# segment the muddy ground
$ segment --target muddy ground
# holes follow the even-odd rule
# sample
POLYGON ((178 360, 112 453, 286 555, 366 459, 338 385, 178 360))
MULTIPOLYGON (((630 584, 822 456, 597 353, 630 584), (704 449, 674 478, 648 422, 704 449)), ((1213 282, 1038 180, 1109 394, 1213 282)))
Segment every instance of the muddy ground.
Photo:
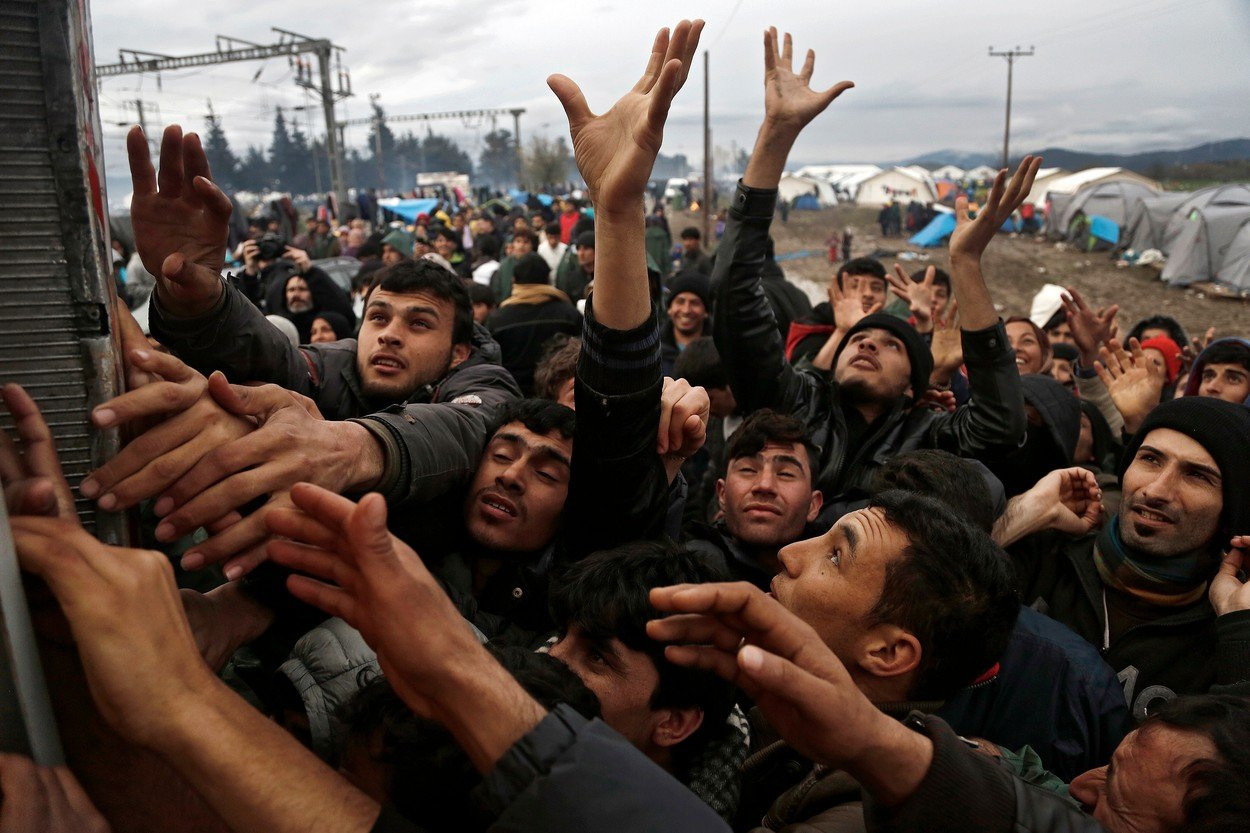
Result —
MULTIPOLYGON (((984 272, 996 305, 1003 315, 1028 314, 1033 296, 1046 282, 1076 287, 1091 305, 1119 304, 1121 328, 1126 331, 1137 320, 1160 312, 1175 317, 1194 336, 1214 325, 1219 335, 1250 336, 1250 300, 1216 297, 1199 289, 1179 289, 1162 284, 1155 269, 1140 267, 1117 267, 1106 253, 1085 253, 1034 238, 999 235, 985 254, 984 272)), ((779 258, 788 276, 815 301, 825 299, 831 271, 824 244, 831 230, 849 225, 853 234, 853 256, 868 255, 879 249, 894 252, 910 251, 927 255, 930 262, 945 268, 950 265, 946 247, 926 250, 907 246, 905 238, 881 238, 875 225, 875 210, 836 208, 817 211, 791 211, 788 223, 774 222, 773 233, 779 258), (786 259, 786 255, 808 251, 812 255, 786 259)), ((673 229, 700 223, 697 217, 680 215, 672 220, 673 229)), ((899 261, 911 272, 919 263, 899 261)), ((883 257, 888 269, 894 259, 883 257)))

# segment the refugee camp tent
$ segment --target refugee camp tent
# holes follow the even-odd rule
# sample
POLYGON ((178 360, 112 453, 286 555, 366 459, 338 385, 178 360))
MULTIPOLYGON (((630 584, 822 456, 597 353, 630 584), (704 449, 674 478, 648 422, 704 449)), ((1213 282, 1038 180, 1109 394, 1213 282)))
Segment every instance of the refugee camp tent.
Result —
POLYGON ((1066 233, 1066 225, 1061 226, 1060 222, 1068 204, 1072 201, 1074 195, 1049 191, 1046 198, 1046 221, 1044 225, 1045 235, 1049 238, 1060 238, 1066 233))
POLYGON ((860 182, 855 197, 856 204, 865 207, 879 207, 895 201, 905 204, 913 200, 925 203, 937 202, 937 195, 932 179, 911 169, 895 167, 878 173, 860 182))
POLYGON ((882 168, 871 164, 833 164, 829 165, 813 165, 805 166, 792 173, 796 176, 813 179, 828 183, 840 200, 854 200, 860 183, 864 180, 880 172, 882 168))
POLYGON ((938 213, 925 227, 908 240, 908 244, 927 248, 939 246, 952 233, 956 226, 956 218, 954 213, 938 213))
POLYGON ((787 202, 791 202, 804 195, 814 195, 821 206, 832 206, 837 204, 837 196, 831 184, 825 180, 815 177, 787 173, 782 176, 778 186, 779 197, 787 202))
POLYGON ((998 169, 985 165, 981 165, 967 171, 965 175, 967 180, 975 182, 980 182, 986 180, 991 180, 996 176, 998 169))
POLYGON ((1166 255, 1170 255, 1178 238, 1183 232, 1194 210, 1214 206, 1250 206, 1250 184, 1232 183, 1205 188, 1194 192, 1190 198, 1177 207, 1167 224, 1159 247, 1166 255))
POLYGON ((1230 244, 1217 274, 1217 282, 1242 292, 1250 292, 1250 222, 1245 222, 1230 244))
POLYGON ((958 166, 952 165, 945 165, 932 171, 931 176, 936 180, 943 180, 957 182, 963 179, 966 175, 966 171, 958 166))
POLYGON ((1056 227, 1060 236, 1064 236, 1078 210, 1088 217, 1096 216, 1104 218, 1122 228, 1127 221, 1131 204, 1138 197, 1155 196, 1160 192, 1154 186, 1134 181, 1120 180, 1108 180, 1086 186, 1076 192, 1059 217, 1056 227))
POLYGON ((1250 217, 1250 206, 1209 206, 1192 211, 1175 240, 1161 275, 1162 279, 1171 285, 1184 286, 1194 283, 1213 280, 1219 273, 1234 240, 1250 217))
POLYGON ((1153 197, 1139 197, 1133 200, 1128 219, 1122 239, 1130 249, 1139 253, 1148 249, 1158 249, 1162 246, 1163 235, 1169 220, 1178 207, 1192 196, 1192 192, 1165 192, 1153 197))
POLYGON ((1036 206, 1044 204, 1047 193, 1052 190, 1051 185, 1065 177, 1070 176, 1070 172, 1061 168, 1041 168, 1038 172, 1031 190, 1025 201, 1036 206))

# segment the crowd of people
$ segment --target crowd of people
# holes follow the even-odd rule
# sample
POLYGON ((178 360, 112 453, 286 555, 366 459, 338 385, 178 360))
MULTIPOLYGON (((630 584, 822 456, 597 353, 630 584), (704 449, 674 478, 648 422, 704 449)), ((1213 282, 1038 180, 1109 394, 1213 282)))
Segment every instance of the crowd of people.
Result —
POLYGON ((689 73, 702 21, 659 32, 640 80, 600 116, 569 77, 551 75, 590 201, 506 214, 451 205, 407 229, 352 221, 341 245, 318 219, 291 245, 263 226, 228 250, 229 199, 214 185, 198 136, 166 128, 156 169, 141 131, 129 134, 136 252, 155 279, 146 335, 121 304, 115 312, 128 390, 91 413, 95 427, 124 431, 124 449, 76 488, 102 512, 135 510, 145 549, 106 545, 81 526, 41 411, 19 385, 2 388, 17 434, 0 444, 0 472, 20 564, 51 592, 31 591, 71 769, 42 769, 17 756, 0 756, 0 830, 507 831, 1237 831, 1250 819, 1250 590, 1242 566, 1250 538, 1250 340, 1194 341, 1169 317, 1142 320, 1121 341, 1116 308, 1092 309, 1075 290, 1055 298, 1045 320, 998 312, 981 270, 984 251, 1030 190, 1041 158, 1000 173, 978 211, 959 199, 947 270, 906 271, 844 250, 824 303, 812 309, 776 263, 770 232, 787 155, 803 129, 853 85, 813 88, 814 53, 796 62, 790 35, 765 32, 762 125, 714 254, 691 228, 673 259, 667 219, 642 207, 671 102, 689 73), (347 252, 364 263, 347 293, 310 260, 347 252))

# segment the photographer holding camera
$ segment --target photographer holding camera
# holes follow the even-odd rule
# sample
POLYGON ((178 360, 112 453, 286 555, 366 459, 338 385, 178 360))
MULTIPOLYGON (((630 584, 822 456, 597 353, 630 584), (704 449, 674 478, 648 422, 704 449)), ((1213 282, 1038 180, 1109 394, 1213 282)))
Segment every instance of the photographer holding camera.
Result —
POLYGON ((310 343, 312 322, 322 312, 335 312, 345 317, 354 331, 356 321, 349 294, 342 289, 322 270, 312 264, 307 252, 289 245, 280 234, 267 232, 257 239, 244 240, 241 251, 244 267, 241 273, 231 277, 231 283, 263 311, 287 318, 296 326, 301 344, 310 343))

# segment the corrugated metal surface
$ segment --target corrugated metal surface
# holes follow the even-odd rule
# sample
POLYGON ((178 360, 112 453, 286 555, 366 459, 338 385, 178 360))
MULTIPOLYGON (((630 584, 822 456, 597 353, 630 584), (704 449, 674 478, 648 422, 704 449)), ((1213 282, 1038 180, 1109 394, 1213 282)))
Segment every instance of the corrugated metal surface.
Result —
MULTIPOLYGON (((91 202, 101 196, 95 171, 99 131, 89 73, 82 71, 81 58, 90 59, 89 36, 75 3, 0 0, 0 381, 21 383, 38 402, 54 433, 67 476, 74 486, 108 454, 112 441, 89 428, 88 409, 116 390, 106 307, 111 290, 103 265, 105 242, 91 202)), ((117 518, 97 518, 90 503, 79 500, 80 513, 88 527, 116 541, 121 527, 117 518)), ((10 430, 12 421, 3 413, 0 424, 10 430)))

